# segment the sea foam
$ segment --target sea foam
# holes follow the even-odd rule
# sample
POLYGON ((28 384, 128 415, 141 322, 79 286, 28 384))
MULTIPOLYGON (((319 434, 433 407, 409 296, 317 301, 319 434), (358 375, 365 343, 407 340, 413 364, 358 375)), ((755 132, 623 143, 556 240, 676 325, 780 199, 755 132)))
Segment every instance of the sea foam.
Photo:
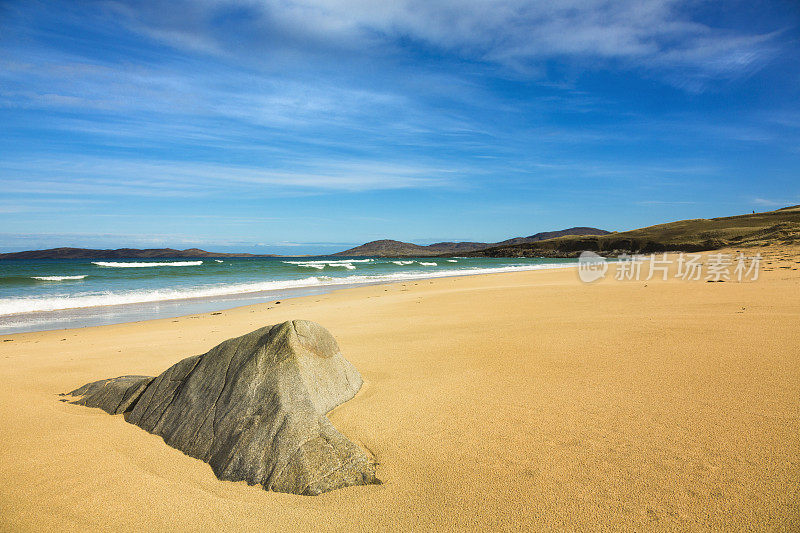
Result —
POLYGON ((352 260, 319 260, 297 261, 281 261, 285 264, 289 264, 304 268, 313 268, 318 270, 322 270, 326 267, 341 267, 350 270, 354 270, 357 268, 351 263, 368 263, 374 261, 373 259, 364 259, 358 260, 354 259, 352 260))
POLYGON ((448 270, 435 270, 423 272, 400 272, 392 274, 368 275, 354 275, 339 277, 318 276, 292 280, 270 281, 202 286, 183 289, 167 289, 94 292, 88 292, 71 295, 56 295, 44 297, 21 297, 0 299, 0 316, 24 313, 127 304, 146 303, 194 298, 209 298, 232 295, 258 293, 279 290, 320 286, 359 285, 421 279, 457 276, 550 269, 576 266, 577 263, 555 263, 547 264, 494 267, 478 267, 448 270))
POLYGON ((44 281, 54 281, 75 280, 79 280, 83 279, 87 277, 87 275, 76 275, 74 276, 31 276, 31 279, 39 280, 44 281))
POLYGON ((308 265, 312 264, 331 265, 343 264, 358 263, 364 263, 373 262, 375 259, 347 259, 345 260, 311 260, 289 261, 281 261, 286 264, 301 265, 308 265))
POLYGON ((91 263, 102 267, 125 268, 133 268, 156 267, 168 266, 171 267, 194 266, 199 266, 203 264, 203 261, 188 261, 166 262, 108 262, 99 261, 91 263))

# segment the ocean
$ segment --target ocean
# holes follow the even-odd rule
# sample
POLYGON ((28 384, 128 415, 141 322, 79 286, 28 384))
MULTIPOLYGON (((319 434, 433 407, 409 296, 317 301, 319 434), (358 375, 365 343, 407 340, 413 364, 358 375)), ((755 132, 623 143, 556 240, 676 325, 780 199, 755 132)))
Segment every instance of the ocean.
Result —
POLYGON ((344 287, 440 277, 544 269, 574 264, 577 260, 532 258, 411 258, 273 257, 267 258, 239 258, 95 260, 0 260, 0 334, 90 326, 178 316, 226 309, 243 305, 327 292, 344 287))

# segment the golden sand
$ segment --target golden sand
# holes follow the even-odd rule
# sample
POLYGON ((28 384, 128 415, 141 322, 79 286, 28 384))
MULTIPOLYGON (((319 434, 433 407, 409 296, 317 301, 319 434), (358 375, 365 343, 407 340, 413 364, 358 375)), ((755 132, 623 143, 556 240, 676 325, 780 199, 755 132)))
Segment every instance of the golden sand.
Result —
POLYGON ((574 269, 450 278, 365 287, 208 314, 110 326, 2 336, 0 344, 0 530, 376 530, 485 529, 584 530, 635 528, 796 530, 800 525, 800 267, 798 250, 764 249, 770 263, 757 282, 603 281, 589 285, 579 282, 574 269), (268 324, 299 318, 317 321, 330 330, 367 382, 358 396, 328 415, 338 430, 377 456, 382 486, 351 487, 312 498, 272 493, 245 484, 218 481, 208 465, 167 446, 162 439, 101 411, 59 402, 57 394, 98 379, 127 374, 157 374, 183 357, 204 352, 223 340, 268 324))

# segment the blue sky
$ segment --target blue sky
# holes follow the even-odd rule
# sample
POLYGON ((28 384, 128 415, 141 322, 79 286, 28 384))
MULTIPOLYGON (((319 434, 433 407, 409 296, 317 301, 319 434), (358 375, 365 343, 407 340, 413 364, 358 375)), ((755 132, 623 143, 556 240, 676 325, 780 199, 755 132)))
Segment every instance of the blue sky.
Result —
POLYGON ((559 0, 395 0, 387 3, 358 0, 244 0, 51 2, 28 0, 0 4, 0 250, 17 250, 59 246, 203 247, 223 251, 321 253, 384 237, 423 243, 445 240, 492 241, 578 225, 624 230, 677 219, 724 216, 800 203, 800 9, 797 1, 559 0))

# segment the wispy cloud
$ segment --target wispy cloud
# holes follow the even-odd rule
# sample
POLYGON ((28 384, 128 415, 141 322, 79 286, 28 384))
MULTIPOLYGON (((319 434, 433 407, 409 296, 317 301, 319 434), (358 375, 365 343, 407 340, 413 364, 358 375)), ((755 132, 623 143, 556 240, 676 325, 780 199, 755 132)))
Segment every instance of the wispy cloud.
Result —
POLYGON ((51 212, 54 210, 59 210, 63 212, 70 211, 82 210, 89 206, 97 206, 106 203, 102 200, 80 198, 82 199, 60 198, 29 198, 12 200, 7 197, 10 191, 6 191, 6 197, 0 200, 0 214, 34 213, 51 212))
POLYGON ((711 26, 688 17, 695 3, 689 0, 565 0, 546 2, 531 2, 527 0, 466 0, 461 2, 400 0, 389 2, 370 2, 362 0, 309 0, 274 3, 251 0, 220 0, 211 2, 173 2, 167 10, 162 4, 138 3, 136 10, 122 3, 114 4, 133 29, 177 47, 203 53, 240 54, 243 47, 278 56, 302 54, 322 55, 343 50, 353 53, 363 50, 391 56, 403 40, 411 40, 470 59, 493 62, 509 67, 528 70, 544 59, 569 57, 594 61, 598 59, 620 61, 622 65, 652 69, 690 68, 699 76, 734 77, 761 67, 774 49, 771 42, 776 33, 737 32, 711 26), (245 28, 233 35, 209 23, 226 14, 245 28))
POLYGON ((419 166, 381 161, 308 161, 301 167, 287 170, 239 165, 224 165, 177 161, 136 161, 128 159, 88 158, 72 158, 68 160, 37 159, 35 163, 23 160, 0 162, 0 171, 3 175, 3 188, 6 193, 19 193, 51 195, 205 197, 211 195, 225 195, 232 185, 236 186, 236 195, 246 191, 250 194, 263 195, 320 190, 357 191, 439 187, 450 185, 459 178, 457 168, 419 166))
POLYGON ((754 205, 766 207, 785 207, 800 204, 800 196, 797 196, 793 198, 788 197, 783 199, 769 198, 765 198, 757 197, 752 199, 751 202, 754 205))
POLYGON ((232 232, 251 242, 360 240, 366 236, 472 235, 480 241, 551 229, 550 223, 574 224, 565 213, 591 214, 607 208, 609 226, 632 227, 653 223, 657 213, 697 216, 711 200, 751 210, 751 198, 785 199, 796 178, 798 141, 796 37, 799 19, 784 8, 740 2, 724 5, 696 0, 450 0, 374 2, 363 0, 173 0, 107 0, 68 2, 11 0, 5 3, 0 28, 0 179, 2 227, 8 231, 104 229, 123 235, 139 230, 160 233, 163 225, 185 234, 206 232, 206 243, 232 232), (619 214, 631 207, 648 221, 619 214))

